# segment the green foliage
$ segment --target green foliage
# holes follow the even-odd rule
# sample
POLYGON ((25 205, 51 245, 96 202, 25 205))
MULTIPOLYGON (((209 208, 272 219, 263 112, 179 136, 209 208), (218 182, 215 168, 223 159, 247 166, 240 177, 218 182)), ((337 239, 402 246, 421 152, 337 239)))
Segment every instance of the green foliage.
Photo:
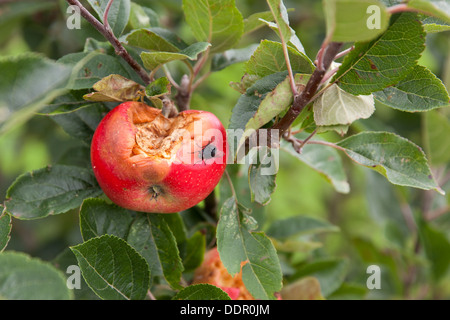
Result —
MULTIPOLYGON (((66 28, 67 5, 64 1, 35 3, 10 2, 0 5, 9 14, 0 16, 0 43, 5 46, 0 51, 0 191, 0 299, 88 299, 227 300, 231 298, 216 284, 190 284, 208 249, 217 247, 221 261, 231 277, 241 273, 245 287, 255 299, 276 299, 279 292, 284 296, 320 299, 391 299, 416 298, 445 299, 450 297, 449 182, 450 163, 449 84, 450 65, 448 31, 450 13, 443 1, 336 0, 304 1, 294 9, 281 0, 192 0, 155 2, 137 1, 113 1, 107 17, 115 42, 104 38, 83 19, 79 31, 66 28), (121 208, 106 198, 94 177, 90 163, 89 146, 98 123, 113 108, 123 101, 142 101, 161 108, 165 97, 179 103, 187 96, 192 108, 212 111, 229 128, 230 155, 235 156, 255 132, 259 132, 257 146, 229 165, 212 198, 176 214, 140 213, 121 208), (261 130, 280 126, 293 109, 295 117, 280 139, 267 147, 261 130), (340 64, 335 61, 322 71, 327 49, 338 42, 348 51, 340 64), (382 289, 371 290, 366 285, 368 265, 380 266, 382 289), (78 266, 81 271, 81 290, 67 288, 68 266, 78 266), (130 59, 142 68, 148 79, 139 74, 130 59), (125 59, 117 44, 121 44, 129 57, 125 59), (367 27, 378 18, 376 29, 367 27), (303 99, 308 99, 301 108, 295 109, 303 99), (47 154, 35 152, 40 145, 47 154), (270 165, 277 169, 266 174, 270 165)), ((87 1, 87 9, 103 24, 108 0, 87 1)))
POLYGON ((234 46, 239 40, 243 32, 244 24, 242 15, 235 5, 235 0, 221 0, 217 1, 207 0, 183 0, 183 9, 186 20, 197 40, 209 42, 212 45, 211 52, 222 52, 234 46))
POLYGON ((340 87, 346 91, 355 95, 362 95, 381 90, 388 86, 394 85, 400 80, 404 79, 414 66, 419 58, 424 48, 425 39, 422 25, 417 19, 417 15, 410 13, 404 13, 392 17, 392 22, 386 31, 378 38, 369 42, 359 42, 355 44, 355 49, 346 56, 339 70, 333 78, 333 82, 337 82, 340 87), (399 33, 403 33, 401 37, 395 36, 399 33))
POLYGON ((1 237, 0 242, 0 253, 6 247, 9 241, 10 237, 11 228, 12 228, 11 222, 12 220, 10 215, 6 214, 5 214, 0 217, 0 233, 1 237))
POLYGON ((327 35, 332 41, 343 42, 365 41, 373 39, 380 35, 385 31, 389 24, 389 19, 390 15, 383 4, 377 0, 324 0, 323 2, 327 25, 327 35), (369 28, 368 25, 373 24, 375 20, 368 17, 368 13, 374 14, 379 13, 379 15, 376 15, 376 26, 369 28))
POLYGON ((175 300, 230 300, 229 295, 219 288, 212 285, 206 284, 195 284, 197 285, 192 285, 182 290, 175 295, 172 299, 175 300))
POLYGON ((6 251, 0 254, 0 298, 12 300, 20 299, 29 300, 66 300, 71 299, 73 294, 66 285, 66 280, 64 274, 52 266, 47 262, 43 262, 36 258, 32 258, 23 253, 6 251))
POLYGON ((6 195, 8 199, 5 203, 5 210, 16 218, 21 219, 33 219, 66 212, 72 209, 79 207, 85 198, 99 196, 101 192, 96 180, 90 170, 80 167, 61 165, 52 166, 21 175, 8 190, 6 195))
POLYGON ((432 175, 423 151, 411 142, 392 133, 372 132, 363 132, 340 141, 337 145, 345 149, 345 153, 354 161, 362 165, 373 169, 386 176, 391 183, 425 189, 434 189, 444 193, 436 183, 432 175))
POLYGON ((121 299, 132 300, 141 300, 146 296, 150 278, 150 273, 146 261, 129 245, 123 240, 111 235, 104 235, 97 238, 93 238, 81 244, 70 248, 76 257, 84 278, 92 290, 101 298, 117 300, 121 299))

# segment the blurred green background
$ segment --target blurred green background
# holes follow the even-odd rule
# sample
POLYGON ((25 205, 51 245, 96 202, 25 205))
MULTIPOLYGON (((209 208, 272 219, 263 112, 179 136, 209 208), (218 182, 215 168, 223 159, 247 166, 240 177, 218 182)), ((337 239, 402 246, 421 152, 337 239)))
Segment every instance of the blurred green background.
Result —
MULTIPOLYGON (((264 210, 266 225, 277 219, 303 214, 324 219, 339 227, 341 231, 320 235, 321 248, 294 257, 300 261, 312 258, 344 258, 348 263, 345 275, 346 285, 337 290, 330 298, 379 298, 396 299, 411 298, 450 299, 450 279, 447 274, 450 258, 450 232, 449 195, 450 189, 448 165, 449 156, 440 154, 450 138, 449 133, 449 110, 435 110, 427 114, 399 112, 377 103, 375 114, 369 119, 355 123, 351 129, 351 133, 363 130, 378 130, 395 132, 421 146, 427 154, 437 178, 442 182, 448 196, 442 196, 434 192, 391 186, 382 176, 357 166, 342 156, 351 188, 350 194, 338 194, 324 178, 288 154, 281 153, 277 187, 270 203, 264 210), (364 284, 367 278, 366 267, 371 264, 383 266, 382 289, 368 291, 364 284), (423 220, 423 225, 416 224, 423 220)), ((65 1, 19 1, 0 6, 0 56, 9 56, 29 52, 39 52, 55 60, 68 53, 81 51, 88 36, 104 41, 99 34, 83 21, 81 30, 67 30, 66 25, 65 1), (14 10, 1 10, 13 5, 14 10)), ((80 155, 71 151, 81 143, 67 135, 49 116, 35 116, 24 125, 0 137, 0 203, 4 201, 7 188, 20 174, 68 159, 75 161, 80 155)), ((47 260, 52 259, 69 245, 79 243, 81 239, 78 224, 78 211, 31 221, 14 221, 8 250, 19 250, 47 260)), ((190 107, 214 111, 226 127, 239 94, 228 86, 231 81, 239 81, 243 73, 243 64, 236 64, 212 75, 194 94, 190 107)), ((325 28, 321 1, 313 0, 284 1, 287 8, 295 9, 289 13, 290 22, 303 44, 309 57, 313 60, 324 36, 325 28)), ((419 63, 433 71, 450 88, 450 38, 448 33, 428 34, 427 47, 419 63)), ((187 43, 193 38, 183 19, 181 1, 169 0, 162 1, 136 0, 135 2, 151 8, 158 13, 161 24, 178 33, 187 43)), ((244 17, 266 9, 261 0, 235 0, 244 17)), ((276 35, 269 28, 263 28, 245 37, 240 46, 266 39, 276 39, 276 35)), ((337 141, 340 136, 330 133, 326 138, 337 141)), ((289 267, 284 271, 289 275, 289 267)))

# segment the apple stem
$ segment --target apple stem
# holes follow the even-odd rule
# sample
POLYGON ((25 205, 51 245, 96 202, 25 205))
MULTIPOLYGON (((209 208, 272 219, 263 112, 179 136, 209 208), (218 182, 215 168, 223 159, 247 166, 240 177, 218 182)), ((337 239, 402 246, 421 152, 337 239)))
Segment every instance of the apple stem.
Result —
POLYGON ((162 100, 163 105, 161 113, 167 118, 170 118, 175 117, 178 113, 177 109, 176 109, 172 100, 166 97, 165 96, 162 100))

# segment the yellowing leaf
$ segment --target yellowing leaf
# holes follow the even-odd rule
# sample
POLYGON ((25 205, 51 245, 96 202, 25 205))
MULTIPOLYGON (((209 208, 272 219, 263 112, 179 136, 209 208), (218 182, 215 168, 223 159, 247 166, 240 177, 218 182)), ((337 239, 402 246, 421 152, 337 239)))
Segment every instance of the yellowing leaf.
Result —
POLYGON ((350 124, 356 120, 369 118, 373 113, 375 109, 373 95, 362 95, 356 96, 348 93, 335 84, 332 84, 314 103, 313 108, 315 121, 318 126, 341 125, 350 124))
POLYGON ((283 288, 280 294, 283 300, 324 300, 321 291, 320 284, 317 278, 310 276, 308 276, 290 284, 283 288))
POLYGON ((83 96, 84 99, 92 101, 115 101, 119 102, 126 101, 135 101, 140 99, 144 94, 145 88, 141 85, 120 75, 116 74, 112 74, 102 79, 93 85, 93 89, 97 91, 97 92, 90 93, 83 96))

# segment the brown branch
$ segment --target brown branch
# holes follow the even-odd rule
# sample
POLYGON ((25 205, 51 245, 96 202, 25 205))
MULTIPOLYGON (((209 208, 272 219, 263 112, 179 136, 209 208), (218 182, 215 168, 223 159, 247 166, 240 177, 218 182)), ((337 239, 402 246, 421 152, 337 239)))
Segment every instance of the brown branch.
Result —
MULTIPOLYGON (((108 23, 105 25, 98 21, 78 0, 66 0, 71 5, 77 6, 80 10, 80 14, 99 32, 109 41, 115 50, 116 54, 124 59, 137 73, 146 85, 150 83, 150 78, 145 69, 134 60, 116 37, 108 26, 108 23)), ((109 2, 112 3, 112 1, 109 2)))
MULTIPOLYGON (((342 46, 343 43, 332 42, 328 44, 323 44, 317 56, 317 67, 310 78, 302 92, 294 97, 294 101, 292 105, 280 121, 279 121, 267 131, 267 138, 266 145, 269 146, 279 145, 279 141, 272 141, 274 137, 282 137, 292 143, 295 140, 289 140, 290 136, 289 131, 292 124, 306 106, 315 99, 318 90, 331 65, 342 46)), ((246 155, 250 147, 249 138, 247 138, 243 147, 246 155)), ((300 150, 299 148, 303 141, 295 141, 294 148, 300 150)), ((258 129, 253 137, 255 138, 261 143, 259 140, 260 131, 258 129)), ((321 143, 319 142, 312 141, 308 143, 321 143)), ((334 143, 332 147, 337 147, 334 143)))
POLYGON ((300 113, 309 103, 316 93, 326 73, 339 51, 343 44, 335 42, 331 42, 323 51, 321 55, 320 63, 311 76, 303 91, 298 95, 294 97, 294 101, 292 106, 281 120, 272 127, 272 130, 280 130, 279 136, 282 136, 290 127, 300 113))

